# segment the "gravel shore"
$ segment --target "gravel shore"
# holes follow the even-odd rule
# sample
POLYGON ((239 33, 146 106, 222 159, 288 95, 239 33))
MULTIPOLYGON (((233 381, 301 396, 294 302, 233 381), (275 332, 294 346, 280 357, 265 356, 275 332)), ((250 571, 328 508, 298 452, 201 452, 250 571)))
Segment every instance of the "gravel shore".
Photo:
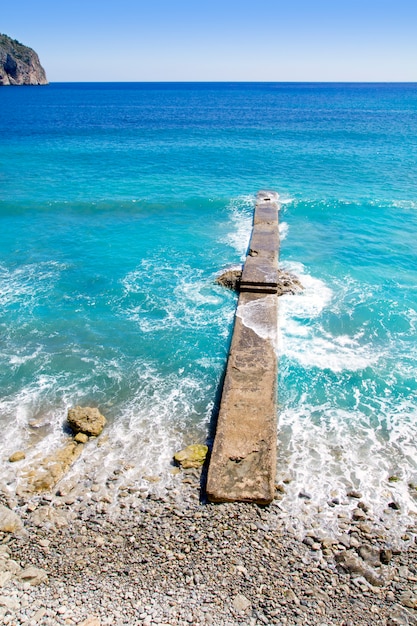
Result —
POLYGON ((165 489, 138 489, 133 486, 119 490, 114 501, 94 486, 83 495, 60 493, 15 500, 2 496, 1 501, 23 520, 23 530, 16 532, 0 532, 0 623, 7 625, 66 625, 101 626, 183 624, 235 625, 276 624, 291 626, 298 624, 354 626, 381 624, 417 624, 417 549, 413 527, 402 537, 401 548, 388 542, 384 534, 367 515, 365 504, 360 501, 348 514, 335 510, 340 522, 338 533, 330 537, 317 526, 298 538, 286 528, 286 521, 277 498, 268 508, 239 503, 214 505, 199 502, 199 473, 195 470, 184 470, 176 478, 176 486, 165 489))

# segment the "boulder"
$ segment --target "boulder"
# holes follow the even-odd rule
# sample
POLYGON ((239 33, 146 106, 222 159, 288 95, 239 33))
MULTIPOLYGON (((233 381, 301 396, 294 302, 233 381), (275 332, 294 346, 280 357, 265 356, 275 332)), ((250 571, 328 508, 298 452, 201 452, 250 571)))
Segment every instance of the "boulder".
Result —
POLYGON ((204 463, 208 452, 208 446, 201 444, 193 444, 188 446, 174 455, 174 459, 181 467, 185 469, 192 468, 197 468, 201 467, 204 463))
MULTIPOLYGON (((284 270, 278 270, 277 293, 278 296, 289 294, 296 294, 300 292, 304 289, 299 279, 293 274, 284 270)), ((229 268, 220 274, 215 280, 216 283, 220 285, 235 291, 239 291, 242 275, 242 268, 229 268)))
POLYGON ((76 434, 80 432, 88 436, 96 436, 100 435, 106 423, 106 418, 101 414, 97 408, 75 406, 77 407, 68 410, 68 422, 71 428, 76 434))

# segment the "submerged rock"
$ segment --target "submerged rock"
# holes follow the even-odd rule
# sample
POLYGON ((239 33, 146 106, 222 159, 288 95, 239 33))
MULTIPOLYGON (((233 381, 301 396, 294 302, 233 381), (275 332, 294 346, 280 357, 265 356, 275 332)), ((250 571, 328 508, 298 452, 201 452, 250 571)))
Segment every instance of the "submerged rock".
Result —
POLYGON ((174 455, 174 459, 181 467, 185 469, 190 468, 198 468, 203 465, 207 455, 208 449, 207 445, 199 444, 193 444, 188 446, 184 449, 178 452, 174 455))
POLYGON ((25 472, 25 476, 27 481, 25 486, 19 489, 19 495, 23 495, 26 493, 33 493, 47 491, 51 490, 66 473, 71 466, 80 455, 83 449, 83 445, 71 440, 62 447, 46 457, 40 460, 25 472))
POLYGON ((101 414, 97 408, 76 406, 76 407, 68 410, 68 423, 75 434, 82 433, 88 436, 96 436, 100 435, 106 423, 106 418, 101 414))

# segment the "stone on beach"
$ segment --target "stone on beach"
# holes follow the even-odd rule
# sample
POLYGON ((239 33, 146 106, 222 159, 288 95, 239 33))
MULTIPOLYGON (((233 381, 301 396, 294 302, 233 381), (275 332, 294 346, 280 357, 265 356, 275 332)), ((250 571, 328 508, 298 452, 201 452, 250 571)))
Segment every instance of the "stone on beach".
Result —
POLYGON ((362 576, 373 586, 382 586, 386 583, 380 572, 375 571, 375 569, 363 561, 356 553, 351 550, 348 550, 341 553, 337 554, 335 558, 337 563, 346 571, 353 575, 362 576))
POLYGON ((0 504, 0 531, 9 533, 13 533, 18 532, 22 529, 23 525, 21 520, 19 516, 11 510, 4 506, 0 504))
POLYGON ((28 583, 32 586, 36 586, 41 584, 47 581, 48 577, 47 573, 45 570, 31 566, 25 569, 19 573, 17 577, 20 581, 24 583, 28 583))
POLYGON ((81 432, 88 436, 96 436, 100 435, 106 423, 106 418, 101 414, 97 408, 76 406, 76 407, 68 410, 68 422, 72 430, 77 434, 81 432))
POLYGON ((236 612, 242 614, 248 612, 251 607, 251 602, 242 594, 238 594, 233 600, 232 604, 236 612))
POLYGON ((9 462, 14 463, 25 459, 26 457, 25 453, 22 451, 15 451, 9 458, 9 462))
POLYGON ((78 443, 86 443, 88 440, 88 435, 82 432, 80 432, 74 437, 74 441, 75 441, 78 443))
POLYGON ((201 444, 193 444, 188 446, 182 450, 174 454, 174 459, 182 468, 186 469, 193 468, 197 468, 201 467, 204 463, 207 455, 208 449, 207 445, 201 444))
POLYGON ((90 616, 85 620, 84 621, 79 623, 78 626, 101 626, 101 622, 100 618, 94 616, 90 616))

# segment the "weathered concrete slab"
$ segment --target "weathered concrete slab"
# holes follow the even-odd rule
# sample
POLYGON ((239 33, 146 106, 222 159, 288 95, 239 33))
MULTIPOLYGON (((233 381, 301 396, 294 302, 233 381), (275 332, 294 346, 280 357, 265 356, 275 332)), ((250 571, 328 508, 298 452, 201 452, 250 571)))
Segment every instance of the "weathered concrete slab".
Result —
POLYGON ((215 438, 208 472, 207 495, 211 501, 250 501, 266 505, 273 499, 276 467, 277 409, 276 396, 277 362, 276 350, 277 316, 278 250, 279 246, 277 193, 260 192, 255 212, 253 232, 249 252, 242 275, 241 290, 236 311, 234 331, 229 354, 215 438))
POLYGON ((276 293, 278 282, 278 251, 279 243, 277 194, 270 192, 259 192, 254 214, 254 221, 248 254, 243 271, 240 287, 241 291, 248 291, 268 293, 276 293))
POLYGON ((278 277, 278 267, 274 267, 267 258, 248 256, 243 271, 240 286, 240 292, 248 291, 250 292, 277 293, 278 277))

